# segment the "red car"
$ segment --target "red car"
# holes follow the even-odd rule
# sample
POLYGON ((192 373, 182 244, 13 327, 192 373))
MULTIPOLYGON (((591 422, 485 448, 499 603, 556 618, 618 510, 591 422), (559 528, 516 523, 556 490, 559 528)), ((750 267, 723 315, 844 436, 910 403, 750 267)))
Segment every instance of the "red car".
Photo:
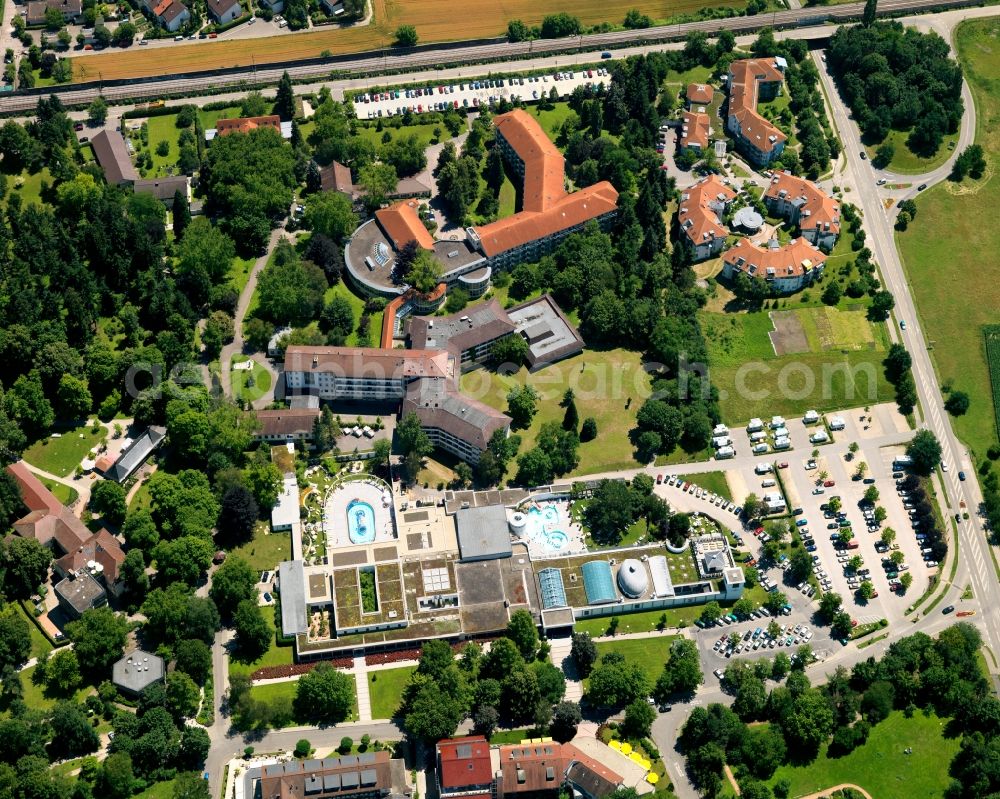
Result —
POLYGON ((835 485, 835 481, 833 480, 826 480, 823 485, 826 487, 831 487, 835 485))
POLYGON ((663 475, 662 473, 657 475, 656 482, 658 484, 662 484, 663 480, 663 475))
POLYGON ((788 463, 786 462, 781 462, 776 466, 780 469, 784 469, 788 468, 788 463))

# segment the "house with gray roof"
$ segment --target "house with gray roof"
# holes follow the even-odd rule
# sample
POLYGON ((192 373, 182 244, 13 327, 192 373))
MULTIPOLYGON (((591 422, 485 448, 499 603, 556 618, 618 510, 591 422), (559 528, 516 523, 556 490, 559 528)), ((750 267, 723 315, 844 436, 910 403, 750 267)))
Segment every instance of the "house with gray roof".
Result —
POLYGON ((161 444, 166 435, 166 428, 158 426, 150 426, 145 432, 126 447, 116 461, 104 474, 105 478, 120 483, 129 478, 150 456, 161 444))
POLYGON ((515 333, 516 326, 496 299, 491 300, 448 316, 438 317, 417 316, 409 319, 409 335, 413 349, 445 349, 454 355, 464 371, 488 360, 495 343, 515 333))
POLYGON ((130 652, 113 664, 112 682, 122 693, 132 697, 138 696, 144 689, 155 683, 164 681, 165 671, 163 659, 157 655, 138 649, 130 652))
POLYGON ((72 573, 54 586, 54 590, 60 606, 71 619, 77 619, 88 610, 106 605, 108 601, 105 589, 89 571, 84 570, 72 573))

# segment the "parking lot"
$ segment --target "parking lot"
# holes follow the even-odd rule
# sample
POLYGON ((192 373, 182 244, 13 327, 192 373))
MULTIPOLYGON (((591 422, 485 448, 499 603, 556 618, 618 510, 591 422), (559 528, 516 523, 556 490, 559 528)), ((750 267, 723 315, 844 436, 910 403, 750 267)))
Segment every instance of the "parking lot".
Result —
POLYGON ((357 119, 369 119, 401 115, 407 108, 413 113, 494 105, 502 98, 512 99, 519 98, 526 103, 536 102, 555 88, 563 99, 579 86, 590 85, 609 85, 610 77, 605 68, 558 71, 538 76, 505 78, 471 78, 466 81, 365 93, 355 96, 354 105, 357 119))

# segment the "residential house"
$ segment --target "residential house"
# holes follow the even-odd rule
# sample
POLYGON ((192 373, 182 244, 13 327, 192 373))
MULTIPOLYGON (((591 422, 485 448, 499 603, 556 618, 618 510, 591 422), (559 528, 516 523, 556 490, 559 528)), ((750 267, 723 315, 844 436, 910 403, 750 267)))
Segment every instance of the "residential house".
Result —
POLYGON ((75 21, 82 15, 82 0, 32 0, 27 3, 25 21, 30 26, 46 24, 46 10, 55 9, 62 13, 64 21, 68 23, 75 21))
POLYGON ((206 0, 206 5, 209 14, 217 24, 224 25, 238 18, 243 15, 243 10, 238 0, 206 0))
POLYGON ((692 83, 687 86, 686 93, 687 108, 692 110, 698 107, 707 107, 713 102, 714 96, 714 91, 713 87, 707 84, 699 83, 692 83))
POLYGON ((133 184, 138 179, 138 175, 131 161, 127 142, 119 131, 111 129, 105 129, 100 131, 92 137, 91 144, 96 160, 102 169, 108 184, 119 186, 133 184))
POLYGON ((261 6, 270 10, 272 14, 280 14, 284 9, 284 0, 261 0, 261 6))
POLYGON ((709 116, 704 113, 689 111, 684 111, 679 140, 679 145, 682 150, 690 148, 703 152, 707 151, 711 132, 709 116))
POLYGON ((736 141, 737 149, 755 165, 764 166, 772 162, 781 155, 787 141, 787 136, 771 122, 757 111, 758 103, 773 100, 781 90, 785 62, 782 57, 735 60, 730 66, 728 77, 729 94, 726 121, 727 128, 736 141))
POLYGON ((247 799, 258 797, 262 799, 386 799, 390 797, 404 797, 410 795, 411 789, 406 783, 406 770, 402 759, 391 759, 389 751, 381 750, 321 759, 294 760, 253 767, 245 770, 237 779, 237 787, 247 799))
POLYGON ((54 585, 54 589, 59 605, 71 620, 79 619, 86 611, 107 605, 107 594, 104 588, 94 575, 87 571, 73 573, 54 585))
POLYGON ((149 194, 159 200, 167 206, 172 206, 175 194, 179 191, 186 201, 190 202, 190 178, 184 175, 159 178, 136 180, 132 187, 135 194, 149 194))
POLYGON ((167 30, 171 32, 177 32, 191 17, 190 12, 187 6, 177 0, 162 0, 153 8, 153 15, 157 22, 167 30))
POLYGON ((291 139, 292 121, 282 122, 277 114, 257 117, 235 118, 217 120, 215 128, 210 129, 205 132, 205 141, 211 141, 216 137, 236 133, 247 134, 255 130, 267 128, 277 131, 284 139, 291 139))
POLYGON ((678 227, 692 248, 694 261, 702 261, 717 255, 721 252, 729 231, 722 223, 722 218, 736 196, 736 192, 724 183, 718 176, 713 174, 701 180, 693 186, 682 191, 678 212, 678 227))
POLYGON ((313 436, 313 427, 321 412, 319 408, 285 408, 260 410, 254 412, 260 428, 254 435, 255 440, 270 442, 305 441, 311 441, 313 436))
POLYGON ((801 236, 815 246, 830 250, 834 247, 840 232, 840 203, 822 191, 815 183, 783 171, 775 171, 763 195, 763 200, 772 214, 781 217, 798 226, 801 236))
POLYGON ((437 769, 436 769, 438 793, 441 799, 452 799, 458 797, 465 799, 491 799, 493 782, 493 770, 489 744, 483 736, 469 736, 464 738, 440 740, 436 746, 437 769))

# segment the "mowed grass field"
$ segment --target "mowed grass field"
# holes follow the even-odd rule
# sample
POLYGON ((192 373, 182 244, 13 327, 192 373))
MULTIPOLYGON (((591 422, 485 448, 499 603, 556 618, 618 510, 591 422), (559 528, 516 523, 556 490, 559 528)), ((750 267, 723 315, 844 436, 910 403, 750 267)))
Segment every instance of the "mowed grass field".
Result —
MULTIPOLYGON (((515 431, 522 439, 519 455, 532 448, 543 423, 552 421, 561 422, 565 414, 560 402, 566 389, 573 388, 580 421, 593 416, 599 429, 595 440, 581 444, 578 450, 580 461, 574 476, 635 467, 628 431, 635 426, 636 413, 651 390, 649 375, 643 369, 639 353, 619 349, 605 351, 588 351, 531 373, 524 369, 511 376, 500 375, 482 368, 463 374, 461 381, 462 392, 502 411, 507 409, 506 396, 514 385, 527 383, 539 393, 538 410, 529 428, 515 431)), ((511 475, 517 469, 516 463, 511 463, 511 475)))
POLYGON ((809 409, 825 410, 892 400, 892 388, 885 379, 882 364, 886 349, 884 325, 871 325, 862 310, 844 310, 822 306, 797 308, 789 301, 789 308, 769 312, 778 315, 791 314, 790 321, 799 330, 801 347, 781 356, 776 355, 770 335, 774 325, 768 311, 730 314, 702 311, 701 322, 708 346, 710 375, 713 383, 720 391, 720 404, 724 420, 731 424, 776 414, 794 417, 809 409))
POLYGON ((917 198, 918 215, 907 231, 896 236, 940 381, 952 380, 954 388, 969 393, 972 405, 966 415, 951 419, 961 440, 983 458, 988 447, 998 440, 982 326, 1000 323, 1000 283, 997 279, 996 254, 1000 249, 1000 232, 993 217, 1000 202, 1000 178, 996 174, 1000 160, 1000 20, 993 18, 961 23, 955 34, 957 52, 974 97, 977 111, 976 142, 984 148, 989 166, 983 180, 939 184, 917 198), (968 268, 978 260, 983 268, 968 268))
POLYGON ((671 643, 678 636, 655 636, 646 638, 637 638, 595 642, 599 656, 612 652, 617 652, 623 655, 627 661, 638 664, 648 676, 651 682, 655 682, 662 672, 670 650, 671 643))
MULTIPOLYGON (((952 154, 954 145, 958 137, 958 133, 945 135, 937 152, 931 157, 921 157, 911 151, 907 145, 909 131, 891 130, 885 141, 892 143, 894 147, 894 155, 886 170, 901 174, 922 174, 937 168, 946 161, 952 154)), ((873 157, 879 145, 865 146, 869 156, 873 157)))
POLYGON ((458 7, 452 0, 373 0, 374 19, 370 25, 345 28, 327 27, 307 32, 259 38, 238 38, 193 44, 180 44, 166 48, 144 48, 114 49, 98 55, 72 58, 74 81, 155 76, 165 74, 182 74, 231 67, 287 63, 320 56, 325 50, 334 55, 369 51, 391 46, 396 28, 404 24, 415 25, 421 44, 503 36, 509 20, 520 19, 530 25, 539 24, 546 15, 565 11, 577 17, 587 26, 605 22, 620 25, 627 10, 634 8, 656 20, 664 20, 677 14, 694 13, 703 7, 741 5, 733 0, 635 0, 625 5, 610 5, 600 0, 545 0, 539 3, 528 0, 508 0, 502 4, 481 0, 458 7))
POLYGON ((797 797, 813 793, 844 783, 856 784, 878 799, 928 799, 942 796, 949 783, 948 767, 959 746, 959 738, 944 738, 943 731, 946 722, 934 715, 926 716, 919 711, 908 720, 901 711, 893 711, 888 718, 873 727, 867 742, 843 758, 827 758, 824 745, 815 761, 806 766, 782 766, 775 773, 770 785, 786 778, 792 784, 788 796, 797 797), (912 755, 903 751, 908 747, 912 748, 912 755))

